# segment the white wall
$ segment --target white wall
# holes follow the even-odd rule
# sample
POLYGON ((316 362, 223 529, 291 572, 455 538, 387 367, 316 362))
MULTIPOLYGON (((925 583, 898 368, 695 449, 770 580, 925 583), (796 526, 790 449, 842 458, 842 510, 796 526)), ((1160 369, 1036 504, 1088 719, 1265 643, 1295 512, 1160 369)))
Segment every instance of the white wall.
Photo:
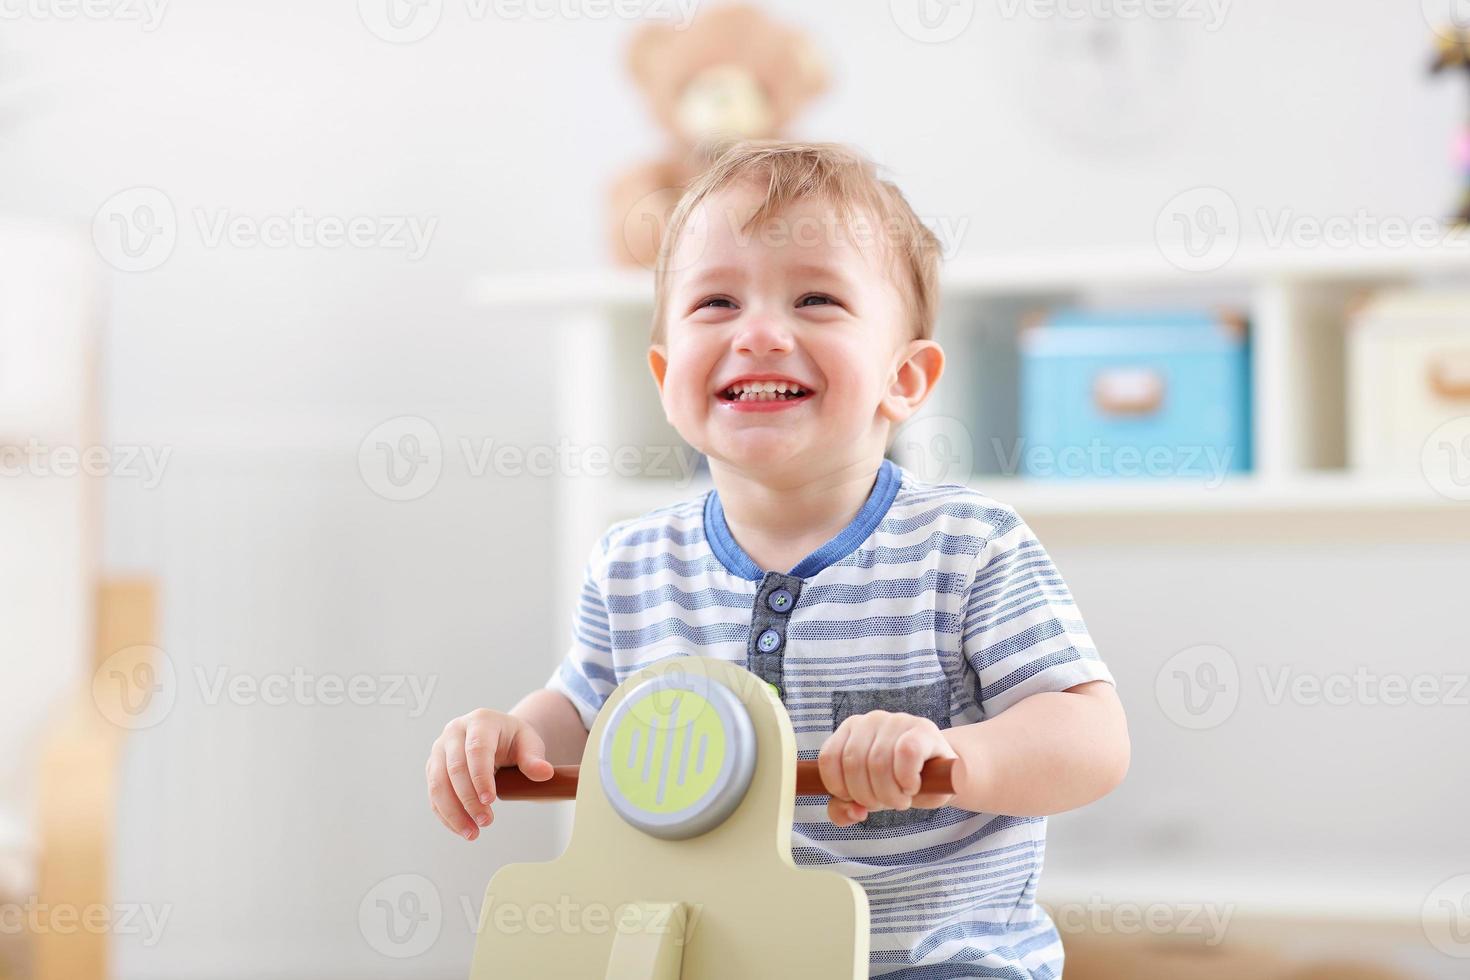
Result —
MULTIPOLYGON (((123 22, 65 23, 27 18, 0 25, 0 103, 0 211, 87 223, 104 198, 136 184, 165 190, 180 216, 179 246, 159 269, 115 277, 106 366, 108 440, 173 451, 162 485, 115 479, 108 514, 108 566, 157 570, 164 577, 164 643, 181 679, 174 713, 132 740, 116 883, 120 899, 172 906, 162 943, 120 942, 124 977, 461 976, 471 943, 459 898, 476 901, 490 870, 505 859, 548 857, 553 838, 538 813, 507 811, 497 832, 470 846, 439 829, 423 802, 422 757, 443 720, 479 704, 507 704, 543 676, 562 641, 572 596, 549 594, 548 487, 538 480, 474 478, 453 467, 425 499, 397 504, 375 497, 357 476, 357 444, 381 420, 406 413, 432 418, 443 437, 554 442, 539 396, 554 371, 546 336, 484 318, 464 303, 464 284, 477 272, 593 266, 602 262, 602 190, 618 169, 657 153, 663 140, 620 72, 628 22, 473 20, 452 0, 437 31, 420 43, 394 47, 369 34, 348 1, 172 2, 153 33, 123 22), (193 221, 194 208, 258 216, 301 207, 313 214, 438 216, 437 234, 424 261, 377 251, 205 247, 193 221), (300 664, 317 673, 412 673, 439 683, 422 718, 396 708, 207 705, 194 675, 221 666, 256 676, 300 664), (451 909, 441 939, 418 960, 379 957, 359 934, 358 902, 376 881, 405 871, 429 876, 451 909)), ((1005 19, 988 8, 952 43, 920 45, 896 29, 887 6, 785 1, 768 6, 809 30, 832 64, 834 90, 799 122, 800 135, 854 141, 890 167, 924 216, 968 221, 963 248, 973 252, 1150 246, 1158 209, 1177 190, 1219 184, 1241 205, 1319 214, 1441 214, 1456 196, 1446 148, 1463 111, 1463 85, 1423 77, 1431 40, 1417 5, 1356 1, 1236 2, 1218 32, 1190 24, 1133 24, 1120 37, 1134 83, 1104 86, 1083 66, 1074 29, 1057 20, 1005 19)), ((1105 557, 1081 551, 1065 570, 1117 657, 1222 637, 1220 621, 1204 616, 1207 637, 1176 621, 1167 631, 1115 604, 1105 557)), ((1359 586, 1360 565, 1343 563, 1300 580, 1298 603, 1320 610, 1359 586)), ((1230 587, 1209 552, 1175 556, 1206 589, 1230 587)), ((1275 604, 1239 642, 1249 646, 1292 607, 1275 604)), ((1408 624, 1404 645, 1433 640, 1434 623, 1408 624)))

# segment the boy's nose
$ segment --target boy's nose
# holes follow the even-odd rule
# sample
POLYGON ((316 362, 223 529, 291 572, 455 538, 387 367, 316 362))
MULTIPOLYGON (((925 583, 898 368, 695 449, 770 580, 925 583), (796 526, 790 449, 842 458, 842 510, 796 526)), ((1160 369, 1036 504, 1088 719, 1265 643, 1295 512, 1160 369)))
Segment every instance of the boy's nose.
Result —
POLYGON ((792 345, 791 332, 779 317, 768 314, 757 314, 748 318, 734 339, 737 351, 756 354, 790 351, 792 345))

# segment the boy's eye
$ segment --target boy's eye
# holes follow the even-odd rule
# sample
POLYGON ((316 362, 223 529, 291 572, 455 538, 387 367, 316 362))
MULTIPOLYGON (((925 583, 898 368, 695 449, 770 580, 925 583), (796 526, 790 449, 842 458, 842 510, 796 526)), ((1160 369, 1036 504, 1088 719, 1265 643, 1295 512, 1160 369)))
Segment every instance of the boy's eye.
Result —
POLYGON ((734 308, 735 305, 733 301, 725 297, 711 297, 701 301, 695 309, 700 309, 709 307, 722 308, 734 308))
POLYGON ((797 306, 802 307, 812 305, 818 305, 831 304, 835 302, 831 297, 821 294, 809 294, 798 300, 797 306))

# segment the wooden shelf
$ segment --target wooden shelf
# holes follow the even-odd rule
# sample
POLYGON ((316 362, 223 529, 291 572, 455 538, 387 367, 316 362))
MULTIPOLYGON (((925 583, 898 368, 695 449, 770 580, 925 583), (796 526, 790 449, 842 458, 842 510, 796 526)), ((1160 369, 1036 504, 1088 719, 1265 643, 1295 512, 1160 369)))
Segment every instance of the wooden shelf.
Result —
POLYGON ((1426 484, 1367 477, 1344 473, 1322 473, 1275 479, 1245 476, 1228 478, 1215 487, 1198 481, 1148 480, 1069 481, 1040 481, 1009 478, 973 480, 971 486, 1010 505, 1022 514, 1144 516, 1165 513, 1196 513, 1205 515, 1236 512, 1277 513, 1374 510, 1405 511, 1446 509, 1464 505, 1440 495, 1426 484))
POLYGON ((1384 925, 1397 924, 1418 928, 1425 917, 1425 899, 1448 874, 1425 869, 1421 875, 1401 869, 1379 872, 1348 867, 1283 870, 1279 867, 1181 863, 1069 867, 1062 860, 1042 874, 1037 900, 1048 907, 1097 908, 1106 916, 1108 909, 1162 906, 1182 910, 1205 907, 1238 919, 1291 919, 1384 925))
MULTIPOLYGON (((1164 514, 1213 516, 1240 513, 1296 513, 1427 512, 1470 509, 1463 503, 1440 495, 1426 484, 1337 473, 1322 473, 1274 480, 1251 476, 1230 477, 1215 487, 1196 481, 1152 480, 1107 480, 1047 481, 1008 477, 975 477, 969 485, 1029 518, 1035 516, 1130 518, 1148 519, 1164 514)), ((641 514, 656 507, 701 495, 712 487, 706 476, 685 485, 651 479, 616 481, 605 498, 613 511, 641 514)))

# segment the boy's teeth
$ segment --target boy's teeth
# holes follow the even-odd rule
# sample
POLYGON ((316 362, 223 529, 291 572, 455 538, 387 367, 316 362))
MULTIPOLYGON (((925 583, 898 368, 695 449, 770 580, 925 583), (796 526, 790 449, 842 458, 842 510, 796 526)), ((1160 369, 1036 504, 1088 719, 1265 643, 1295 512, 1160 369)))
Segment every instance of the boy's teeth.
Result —
POLYGON ((742 392, 736 396, 735 400, 744 402, 751 401, 757 401, 790 400, 800 396, 793 392, 775 392, 763 389, 758 391, 748 391, 742 392))
POLYGON ((761 381, 759 382, 742 382, 732 386, 729 390, 736 400, 768 400, 785 396, 798 397, 805 392, 795 382, 779 381, 761 381))

